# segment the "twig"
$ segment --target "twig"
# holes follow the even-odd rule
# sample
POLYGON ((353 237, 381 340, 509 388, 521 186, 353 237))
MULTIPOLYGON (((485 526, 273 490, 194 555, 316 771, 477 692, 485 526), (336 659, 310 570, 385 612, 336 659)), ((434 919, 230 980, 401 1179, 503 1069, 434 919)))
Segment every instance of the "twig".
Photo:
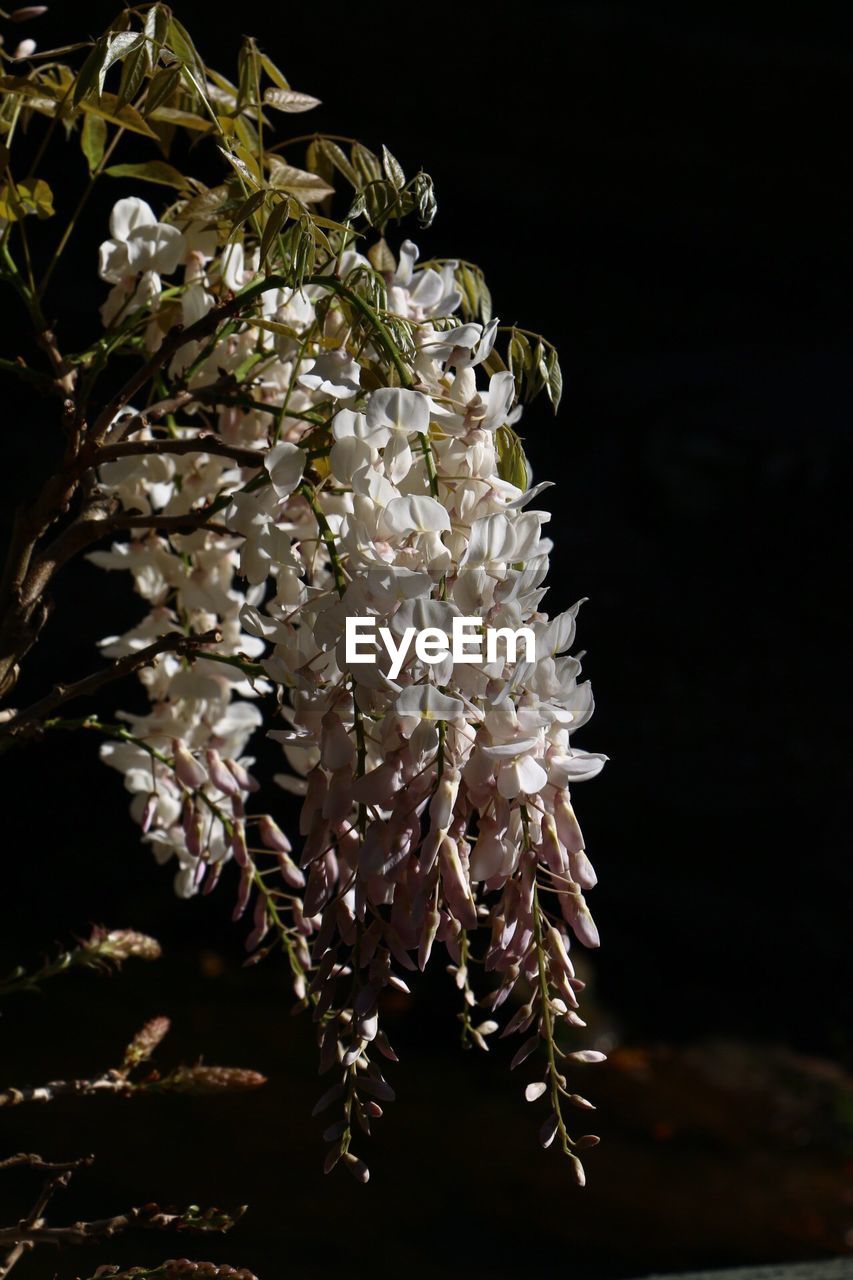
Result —
POLYGON ((87 1156, 56 1171, 46 1180, 37 1199, 26 1218, 15 1228, 0 1229, 0 1243, 13 1246, 0 1266, 0 1280, 5 1280, 25 1252, 34 1246, 35 1241, 30 1238, 30 1233, 39 1230, 43 1221, 44 1214, 51 1198, 56 1191, 67 1187, 75 1170, 92 1162, 93 1157, 87 1156), (10 1231, 17 1234, 8 1235, 10 1231))
POLYGON ((32 1153, 20 1153, 0 1161, 0 1171, 24 1166, 37 1171, 48 1172, 63 1172, 74 1171, 82 1167, 90 1165, 95 1158, 90 1155, 75 1160, 62 1162, 46 1161, 42 1156, 32 1153))
POLYGON ((179 1067, 161 1077, 155 1072, 144 1080, 134 1081, 128 1077, 128 1068, 111 1068, 99 1076, 88 1079, 52 1081, 42 1085, 24 1088, 10 1088, 0 1092, 0 1109, 32 1103, 51 1103, 62 1097, 93 1097, 107 1095, 129 1097, 144 1093, 186 1093, 200 1096, 249 1091, 264 1086, 267 1078, 252 1069, 199 1064, 189 1067, 179 1067))
POLYGON ((14 735, 26 727, 45 718, 58 707, 69 701, 93 694, 107 684, 124 677, 149 664, 159 655, 165 652, 173 652, 182 656, 196 656, 203 646, 221 642, 222 636, 218 630, 211 630, 202 634, 188 636, 178 632, 170 632, 144 648, 117 660, 113 665, 66 686, 56 685, 52 692, 0 725, 0 734, 14 735))
POLYGON ((189 1280, 194 1276, 208 1280, 258 1280, 254 1273, 245 1268, 236 1268, 220 1263, 191 1261, 184 1258, 167 1260, 155 1266, 132 1267, 127 1271, 116 1266, 102 1265, 89 1280, 189 1280))
MULTIPOLYGON (((242 1207, 231 1214, 209 1209, 204 1215, 192 1207, 184 1212, 165 1210, 155 1204, 147 1204, 107 1218, 86 1222, 81 1221, 62 1227, 52 1227, 25 1220, 13 1227, 0 1228, 0 1245, 22 1244, 26 1247, 37 1244, 76 1245, 109 1239, 132 1228, 163 1230, 170 1229, 223 1232, 230 1229, 243 1212, 242 1207)), ((66 1173, 59 1178, 68 1178, 66 1173)))
POLYGON ((64 396, 70 398, 74 396, 77 378, 77 373, 73 366, 66 361, 59 350, 55 336, 51 330, 47 329, 36 336, 39 344, 46 353, 54 373, 54 383, 59 393, 64 396))
POLYGON ((125 929, 113 930, 95 925, 89 938, 70 949, 61 951, 51 960, 46 960, 39 969, 29 972, 21 965, 4 978, 0 979, 0 997, 26 992, 37 991, 43 982, 75 968, 87 968, 102 972, 111 972, 113 968, 118 969, 130 957, 149 961, 159 959, 162 954, 159 941, 138 931, 125 929))
POLYGON ((203 432, 191 438, 152 440, 123 440, 117 443, 102 446, 96 456, 96 466, 125 457, 170 454, 180 455, 204 453, 226 457, 236 462, 239 466, 259 468, 264 464, 264 454, 258 450, 231 445, 214 434, 203 432))

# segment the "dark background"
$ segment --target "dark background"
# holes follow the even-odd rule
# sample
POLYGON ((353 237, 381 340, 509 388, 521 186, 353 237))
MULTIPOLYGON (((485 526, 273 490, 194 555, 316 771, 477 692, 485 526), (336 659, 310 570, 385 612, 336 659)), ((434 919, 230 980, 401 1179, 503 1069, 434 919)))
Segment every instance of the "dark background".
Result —
MULTIPOLYGON (((153 1261, 182 1251, 254 1267, 262 1277, 393 1273, 510 1276, 540 1260, 575 1280, 601 1280, 674 1268, 838 1254, 851 1242, 853 1131, 849 913, 849 600, 851 184, 848 127, 853 37, 842 7, 530 3, 508 9, 257 6, 227 13, 187 0, 175 6, 209 61, 230 72, 242 31, 254 33, 298 87, 324 99, 313 115, 282 120, 282 132, 349 132, 433 173, 440 206, 434 229, 417 236, 424 255, 461 255, 483 265, 501 318, 543 332, 559 346, 567 386, 558 418, 537 405, 521 424, 537 479, 554 478, 552 611, 588 595, 578 628, 598 706, 581 744, 612 756, 604 775, 575 796, 601 882, 591 900, 604 943, 593 959, 592 1031, 619 1046, 612 1062, 580 1085, 601 1104, 586 1193, 573 1192, 554 1152, 543 1153, 502 1046, 487 1058, 457 1052, 454 992, 440 974, 390 1012, 398 1096, 369 1151, 371 1186, 322 1176, 311 1028, 294 1019, 280 967, 241 969, 242 929, 228 926, 227 896, 182 904, 135 836, 118 775, 99 767, 93 740, 54 741, 3 757, 5 910, 1 952, 8 968, 96 920, 155 932, 168 957, 105 983, 87 975, 55 981, 43 997, 5 1005, 3 1085, 99 1070, 142 1020, 161 1011, 176 1021, 165 1064, 197 1057, 259 1068, 271 1077, 263 1093, 224 1102, 148 1098, 133 1104, 79 1103, 4 1114, 3 1150, 38 1149, 57 1158, 96 1149, 100 1160, 54 1210, 54 1221, 115 1211, 143 1200, 251 1203, 253 1211, 230 1240, 195 1243, 145 1239, 20 1264, 21 1277, 88 1275, 99 1261, 153 1261)), ((94 640, 141 615, 122 579, 79 565, 58 584, 56 613, 19 698, 95 666, 94 640)), ((97 321, 96 249, 118 190, 105 184, 47 308, 73 346, 97 321)), ((5 390, 4 525, 56 442, 46 419, 5 390)), ((101 31, 114 5, 57 4, 35 30, 42 47, 101 31)), ((83 163, 70 147, 56 188, 66 208, 83 163)), ((33 1193, 6 1173, 0 1199, 18 1213, 33 1193)), ((3 354, 25 349, 8 299, 3 354)))

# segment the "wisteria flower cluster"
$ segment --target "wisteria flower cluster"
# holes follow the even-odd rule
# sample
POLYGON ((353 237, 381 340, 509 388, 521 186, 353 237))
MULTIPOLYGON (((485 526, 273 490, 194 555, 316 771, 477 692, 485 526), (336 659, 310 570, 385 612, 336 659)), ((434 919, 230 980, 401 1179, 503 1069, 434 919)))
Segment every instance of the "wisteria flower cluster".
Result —
MULTIPOLYGON (((535 991, 509 1022, 514 1031, 535 1031, 516 1058, 554 1045, 554 1019, 582 1027, 566 931, 541 904, 546 892, 579 942, 597 947, 598 935, 583 894, 596 883, 570 799, 570 786, 598 773, 605 758, 571 745, 572 734, 591 716, 592 694, 571 649, 578 605, 551 619, 541 610, 550 543, 542 534, 548 513, 530 507, 545 486, 523 488, 501 477, 495 433, 520 418, 512 372, 482 374, 498 325, 453 322, 461 300, 451 266, 417 269, 417 248, 407 240, 386 278, 390 309, 412 324, 413 348, 395 370, 401 385, 377 385, 378 343, 353 332, 341 311, 328 310, 318 324, 323 284, 264 290, 263 313, 273 330, 247 323, 227 341, 197 355, 188 387, 208 387, 251 360, 255 403, 218 410, 217 437, 257 453, 256 463, 241 467, 208 451, 124 459, 101 468, 101 479, 127 508, 180 516, 228 497, 219 527, 168 537, 156 533, 91 556, 102 567, 128 569, 151 610, 140 627, 103 645, 116 658, 176 627, 220 631, 223 639, 190 666, 167 653, 142 675, 153 706, 148 716, 126 716, 140 744, 106 743, 102 753, 134 794, 132 812, 159 860, 177 859, 176 889, 185 896, 212 886, 230 856, 242 868, 237 915, 253 905, 252 951, 275 933, 291 956, 299 998, 313 998, 324 1064, 342 1076, 326 1097, 343 1102, 344 1118, 327 1131, 334 1155, 349 1155, 350 1121, 368 1119, 392 1093, 372 1053, 393 1054, 379 1027, 379 996, 444 943, 467 996, 470 937, 478 929, 491 932, 483 961, 499 980, 485 1003, 495 1011, 524 979, 535 991), (494 627, 532 626, 538 660, 424 664, 413 654, 395 680, 378 663, 346 665, 342 652, 345 618, 372 616, 399 637, 411 625, 450 636, 453 617, 473 615, 494 627), (270 730, 289 767, 281 785, 303 794, 298 855, 271 812, 247 813, 255 789, 246 744, 263 721, 256 696, 275 686, 287 728, 270 730), (264 675, 251 683, 241 669, 212 659, 235 654, 258 659, 264 675), (276 853, 281 887, 260 871, 253 844, 276 853), (314 417, 330 424, 331 442, 320 451, 314 417)), ((100 273, 113 283, 105 318, 144 300, 156 312, 162 277, 182 270, 184 323, 200 319, 220 292, 264 280, 251 256, 216 251, 191 224, 158 223, 148 204, 131 197, 116 204, 100 273)), ((575 1148, 562 1119, 562 1101, 570 1095, 556 1060, 548 1060, 551 1110, 542 1137, 575 1148)), ((337 265, 337 280, 370 270, 368 258, 348 250, 337 265)), ((490 1017, 476 1025, 472 1012, 468 1032, 479 1042, 498 1028, 490 1017)), ((193 425, 178 429, 178 439, 193 440, 193 425)))
POLYGON ((599 772, 606 758, 573 745, 594 707, 573 648, 579 603, 550 617, 543 607, 551 548, 539 499, 550 482, 534 484, 517 429, 525 403, 543 389, 556 407, 561 389, 556 352, 543 338, 492 319, 489 294, 477 268, 456 259, 424 262, 408 238, 393 253, 385 230, 410 213, 427 225, 435 212, 432 185, 423 172, 408 181, 394 155, 315 136, 301 170, 264 148, 265 110, 302 111, 312 106, 249 41, 238 85, 201 70, 175 42, 158 75, 188 70, 170 110, 214 118, 229 175, 218 189, 164 173, 170 165, 124 166, 124 176, 173 183, 177 198, 159 212, 135 194, 117 200, 97 263, 105 292, 101 350, 134 354, 142 369, 101 412, 95 490, 114 535, 111 545, 88 553, 101 569, 128 571, 148 610, 136 628, 102 641, 103 655, 140 675, 150 702, 146 714, 120 713, 101 750, 132 794, 131 814, 159 863, 174 862, 176 892, 185 898, 237 882, 234 916, 252 920, 246 946, 254 960, 280 948, 289 961, 296 996, 316 1021, 321 1069, 331 1080, 316 1109, 329 1112, 327 1171, 341 1160, 360 1181, 369 1171, 351 1147, 394 1095, 380 1060, 397 1060, 380 1023, 383 991, 409 989, 410 975, 444 952, 461 995, 464 1036, 483 1049, 496 1033, 523 1037, 512 1063, 540 1061, 525 1097, 545 1100, 541 1145, 559 1144, 583 1183, 579 1152, 599 1139, 570 1132, 566 1108, 592 1108, 575 1089, 575 1068, 604 1058, 596 1049, 565 1046, 583 1026, 571 943, 595 948, 600 940, 584 896, 597 882, 573 807, 571 788, 599 772), (450 640, 455 619, 473 617, 485 628, 533 631, 536 658, 503 648, 474 662, 426 661, 413 649, 395 666, 381 650, 373 663, 346 662, 346 619, 370 619, 399 640, 414 630, 450 640), (264 738, 281 752, 279 787, 302 798, 297 831, 287 832, 285 795, 264 793, 252 770, 264 738), (353 189, 349 210, 334 220, 335 182, 342 177, 353 189), (263 73, 272 80, 260 103, 244 88, 263 73), (470 977, 476 964, 484 974, 476 994, 470 977))

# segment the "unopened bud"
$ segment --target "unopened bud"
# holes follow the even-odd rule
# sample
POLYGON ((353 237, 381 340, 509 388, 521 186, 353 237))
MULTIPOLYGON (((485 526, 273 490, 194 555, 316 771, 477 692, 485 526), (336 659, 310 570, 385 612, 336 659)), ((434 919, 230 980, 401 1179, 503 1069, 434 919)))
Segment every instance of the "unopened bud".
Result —
POLYGON ((129 1070, 148 1060, 153 1054, 170 1030, 170 1019, 163 1017, 158 1017, 147 1022, 135 1035, 125 1051, 123 1066, 129 1070))
POLYGON ((257 1088, 267 1083, 266 1077, 254 1070, 239 1068, 197 1065, 198 1066, 180 1068, 161 1082, 164 1087, 182 1092, 198 1094, 212 1094, 240 1092, 257 1088))
POLYGON ((99 959, 109 960, 119 964, 129 958, 152 960, 159 959, 162 954, 161 946, 156 939, 133 930, 114 930, 108 932, 101 928, 96 928, 82 947, 90 955, 99 959))
POLYGON ((229 796, 240 795, 240 787, 232 772, 228 769, 218 752, 212 748, 205 752, 210 780, 218 790, 229 796))
POLYGON ((264 813, 259 820, 258 828, 261 841, 269 849, 288 854, 292 852, 292 844, 285 834, 270 815, 264 813))
POLYGON ((201 763, 194 758, 183 743, 176 739, 172 741, 174 771, 179 781, 188 788, 194 790, 202 786, 208 779, 208 775, 201 763))

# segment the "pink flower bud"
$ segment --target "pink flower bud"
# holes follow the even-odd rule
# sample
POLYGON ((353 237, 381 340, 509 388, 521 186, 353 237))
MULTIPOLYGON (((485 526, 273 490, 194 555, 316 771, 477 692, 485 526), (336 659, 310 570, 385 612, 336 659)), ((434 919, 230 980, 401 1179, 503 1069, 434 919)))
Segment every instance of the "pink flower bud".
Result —
POLYGON ((458 772, 454 770, 448 770, 441 778, 429 806, 430 826, 431 831, 445 830, 449 827, 460 784, 460 777, 458 772))
POLYGON ((305 884, 305 877, 303 872, 286 853, 279 852, 277 856, 280 870, 283 881, 289 887, 296 890, 303 888, 305 884))
POLYGON ((558 1130, 559 1124, 557 1116, 552 1110, 549 1115, 541 1127, 539 1133, 539 1140, 541 1145, 547 1149, 553 1142, 558 1130))
POLYGON ((225 764, 237 782, 242 792, 255 793, 259 788, 259 783, 252 777, 244 766, 235 760, 230 759, 226 759, 225 764))
POLYGON ((214 749, 210 749, 205 752, 210 780, 218 790, 229 796, 236 796, 240 794, 240 787, 231 771, 227 768, 218 752, 214 749))
POLYGON ((194 790, 202 786, 208 779, 206 771, 202 765, 194 758, 183 743, 175 738, 172 743, 174 771, 179 781, 188 788, 194 790))
POLYGON ((592 948, 598 947, 600 943, 598 930, 581 893, 578 889, 576 892, 562 892, 559 896, 561 910, 564 918, 571 927, 577 938, 583 945, 592 948))
POLYGON ((247 908, 251 895, 253 883, 252 877, 244 869, 241 875, 238 891, 238 895, 232 915, 232 920, 235 922, 241 918, 247 908))
POLYGON ((140 821, 140 826, 143 833, 147 834, 151 827, 157 807, 157 794, 151 793, 146 799, 142 814, 140 821))
POLYGON ((569 851, 569 862, 572 879, 578 883, 582 889, 589 890, 595 887, 597 883, 597 875, 584 850, 569 851))
POLYGON ((441 878, 448 904, 454 916, 464 928, 476 928, 477 916, 470 885, 459 856, 457 845, 449 836, 445 835, 441 844, 439 856, 441 878))
POLYGON ((250 860, 246 841, 245 826, 242 820, 238 820, 233 825, 231 840, 230 844, 235 861, 239 867, 245 868, 250 865, 250 860))
POLYGON ((423 971, 428 963, 441 919, 441 914, 437 909, 433 908, 426 912, 418 953, 418 960, 419 968, 423 971))
POLYGON ((548 868, 556 874, 562 874, 569 868, 565 852, 559 841, 555 820, 550 814, 546 814, 542 821, 541 854, 548 868))
POLYGON ((287 854, 292 853, 292 845, 288 838, 270 815, 265 814, 260 817, 258 825, 259 836, 266 848, 287 854))
POLYGON ((580 852, 585 847, 582 833, 572 806, 570 802, 568 790, 563 790, 557 794, 554 813, 558 833, 561 841, 570 852, 580 852))
POLYGON ((193 803, 189 802, 184 804, 182 815, 182 824, 187 850, 193 857, 200 858, 204 852, 204 845, 203 818, 197 807, 193 803))

